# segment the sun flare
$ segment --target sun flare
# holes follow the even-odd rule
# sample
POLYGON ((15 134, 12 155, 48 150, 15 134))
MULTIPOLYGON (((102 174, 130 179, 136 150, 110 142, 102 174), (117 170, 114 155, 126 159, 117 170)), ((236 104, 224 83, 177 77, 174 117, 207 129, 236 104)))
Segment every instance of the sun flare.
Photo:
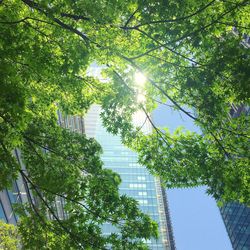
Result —
POLYGON ((139 87, 143 87, 146 81, 146 77, 140 72, 136 72, 134 76, 135 84, 139 87))

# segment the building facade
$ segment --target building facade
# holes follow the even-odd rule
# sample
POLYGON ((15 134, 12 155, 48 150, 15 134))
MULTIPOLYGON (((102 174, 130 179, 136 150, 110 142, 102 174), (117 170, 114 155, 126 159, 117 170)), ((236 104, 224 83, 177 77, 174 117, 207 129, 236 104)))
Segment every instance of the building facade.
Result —
MULTIPOLYGON (((116 172, 121 176, 122 182, 120 186, 120 193, 125 194, 137 200, 141 210, 149 215, 158 223, 159 227, 160 236, 158 240, 152 239, 146 242, 151 250, 171 250, 175 249, 169 213, 167 205, 166 195, 162 187, 159 179, 151 175, 145 167, 138 164, 137 154, 124 146, 121 142, 120 137, 109 134, 103 127, 99 116, 100 110, 100 106, 93 106, 85 118, 85 128, 86 134, 90 137, 94 137, 101 144, 103 151, 102 159, 104 163, 104 167, 112 170, 116 172)), ((103 225, 103 233, 107 235, 116 230, 113 226, 107 223, 103 225)))
POLYGON ((228 234, 232 244, 234 250, 249 250, 250 248, 250 207, 234 202, 230 203, 228 203, 220 209, 221 214, 228 234))
MULTIPOLYGON (((18 179, 14 181, 13 181, 12 185, 9 189, 5 189, 1 191, 0 192, 0 220, 2 220, 6 223, 17 225, 18 217, 15 213, 13 208, 16 203, 25 203, 29 202, 29 198, 33 199, 33 197, 28 195, 29 193, 28 187, 26 182, 25 182, 21 176, 20 175, 18 179)), ((22 169, 26 169, 21 160, 20 153, 20 151, 16 149, 13 153, 14 154, 22 169)))

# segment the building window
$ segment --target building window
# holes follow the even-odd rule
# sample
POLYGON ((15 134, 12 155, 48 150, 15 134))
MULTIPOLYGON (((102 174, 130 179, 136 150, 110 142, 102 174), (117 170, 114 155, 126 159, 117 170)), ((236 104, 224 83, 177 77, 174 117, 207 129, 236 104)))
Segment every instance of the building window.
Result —
POLYGON ((145 240, 147 239, 143 239, 143 242, 148 244, 151 243, 153 242, 149 239, 145 240))
POLYGON ((137 183, 135 184, 129 184, 129 187, 132 188, 146 188, 146 184, 137 183))
POLYGON ((138 192, 138 195, 141 196, 146 196, 147 194, 147 192, 138 192))
POLYGON ((140 167, 140 164, 136 163, 129 163, 129 166, 136 167, 140 167))
POLYGON ((146 199, 142 200, 138 200, 139 204, 143 204, 144 205, 148 204, 148 200, 144 200, 146 199))
POLYGON ((141 181, 145 181, 146 180, 145 176, 138 176, 137 179, 141 181))

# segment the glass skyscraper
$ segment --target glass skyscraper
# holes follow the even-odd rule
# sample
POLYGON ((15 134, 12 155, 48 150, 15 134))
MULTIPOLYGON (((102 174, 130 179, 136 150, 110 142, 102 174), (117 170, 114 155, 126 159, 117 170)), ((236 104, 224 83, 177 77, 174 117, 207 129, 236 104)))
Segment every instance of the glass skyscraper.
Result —
MULTIPOLYGON (((99 106, 94 105, 85 117, 85 132, 90 137, 94 137, 101 144, 103 151, 102 159, 105 167, 111 169, 116 172, 121 176, 122 182, 120 186, 120 194, 126 194, 134 198, 137 200, 142 211, 148 214, 158 223, 159 227, 160 236, 158 240, 152 239, 146 242, 151 249, 158 250, 171 250, 175 249, 167 203, 165 194, 161 186, 159 179, 151 175, 146 168, 137 163, 137 157, 136 153, 125 147, 121 142, 120 137, 109 134, 101 124, 101 120, 99 116, 100 110, 99 106)), ((103 233, 108 234, 114 231, 114 227, 109 224, 105 224, 103 228, 103 233)))
POLYGON ((249 250, 250 248, 250 207, 234 202, 230 202, 232 203, 228 203, 220 209, 221 214, 228 233, 230 239, 234 250, 249 250))

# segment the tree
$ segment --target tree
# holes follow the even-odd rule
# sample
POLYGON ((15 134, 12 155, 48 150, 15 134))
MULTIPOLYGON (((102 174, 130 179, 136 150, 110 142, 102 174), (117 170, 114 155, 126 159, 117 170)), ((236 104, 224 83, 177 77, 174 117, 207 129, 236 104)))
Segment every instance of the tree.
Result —
POLYGON ((139 50, 135 41, 133 48, 118 55, 121 59, 129 64, 130 68, 124 73, 123 66, 109 63, 108 75, 113 81, 114 93, 105 99, 103 117, 104 122, 111 132, 122 134, 125 142, 139 152, 140 162, 145 165, 155 174, 159 175, 165 182, 167 187, 190 187, 200 185, 207 185, 209 193, 222 202, 233 200, 249 204, 249 131, 249 117, 243 113, 237 117, 230 117, 231 105, 249 105, 249 50, 242 43, 245 34, 249 29, 249 21, 246 17, 250 7, 247 1, 230 2, 226 1, 213 1, 209 2, 189 1, 185 3, 176 1, 170 1, 163 6, 163 2, 149 3, 138 7, 126 24, 122 28, 132 35, 137 34, 136 40, 142 42, 139 50), (178 130, 172 135, 165 129, 157 128, 153 123, 148 113, 154 109, 158 102, 169 105, 194 121, 202 129, 202 136, 192 133, 178 130), (133 112, 140 109, 144 111, 146 117, 152 125, 154 132, 150 135, 145 135, 132 128, 131 121, 133 112), (136 71, 143 73, 148 78, 143 90, 146 102, 138 102, 137 97, 139 91, 128 74, 134 75, 136 71), (115 98, 124 91, 123 97, 115 98), (237 34, 232 31, 233 27, 237 30, 237 34), (128 97, 130 91, 130 100, 128 97))
MULTIPOLYGON (((79 135, 60 127, 57 122, 57 109, 66 114, 84 114, 93 102, 100 102, 104 91, 111 91, 92 77, 88 76, 86 72, 91 54, 91 49, 83 33, 54 17, 52 12, 48 13, 41 9, 50 8, 45 1, 37 4, 32 1, 5 1, 0 3, 1 43, 1 87, 0 96, 1 108, 0 112, 1 154, 1 173, 0 177, 1 189, 10 187, 12 180, 20 176, 30 189, 28 195, 30 203, 23 205, 16 205, 15 211, 20 214, 20 221, 18 226, 22 246, 26 249, 106 249, 108 245, 116 249, 148 249, 142 240, 157 237, 158 225, 139 210, 137 202, 129 197, 119 194, 118 187, 121 181, 119 176, 115 173, 102 167, 103 164, 100 159, 101 149, 99 144, 93 139, 89 139, 84 135, 79 135), (63 198, 65 202, 65 211, 69 216, 63 220, 57 215, 55 202, 57 197, 63 198), (101 227, 106 222, 110 223, 117 228, 119 233, 108 236, 102 235, 101 227), (22 169, 12 153, 15 148, 20 149, 22 158, 27 169, 22 169), (52 218, 50 222, 48 215, 52 218)), ((71 9, 66 2, 54 2, 55 11, 57 3, 67 11, 71 9)), ((68 19, 67 15, 62 18, 68 19)))
MULTIPOLYGON (((77 145, 91 145, 92 150, 88 155, 88 161, 98 166, 94 175, 117 179, 116 175, 101 169, 94 152, 98 148, 90 141, 69 136, 64 130, 57 127, 55 111, 59 109, 68 114, 84 113, 92 103, 100 103, 103 108, 103 121, 108 130, 116 134, 121 134, 125 143, 138 151, 141 163, 145 164, 152 172, 160 176, 168 187, 207 185, 209 193, 222 201, 234 200, 249 204, 249 157, 248 148, 249 138, 248 117, 244 115, 233 118, 228 115, 232 105, 249 105, 249 50, 242 45, 244 35, 249 29, 249 6, 248 1, 181 1, 114 1, 104 2, 76 1, 72 2, 57 0, 52 2, 23 0, 24 1, 2 1, 1 6, 1 22, 2 27, 1 56, 4 66, 1 70, 2 83, 1 102, 1 147, 4 187, 21 171, 10 153, 17 147, 22 148, 29 173, 27 177, 34 185, 32 189, 42 190, 46 187, 38 177, 40 172, 44 173, 42 180, 55 178, 58 182, 57 190, 50 190, 55 194, 64 196, 69 190, 73 182, 71 175, 78 177, 73 180, 84 184, 87 178, 94 183, 98 182, 91 174, 92 169, 86 169, 87 174, 84 178, 79 176, 79 166, 88 166, 71 147, 63 138, 77 141, 77 145), (202 136, 193 133, 178 131, 172 135, 154 125, 149 115, 159 102, 166 104, 166 100, 175 109, 192 119, 202 129, 202 136), (133 114, 141 109, 153 128, 153 133, 148 135, 141 133, 139 128, 134 128, 132 122, 133 114), (87 66, 93 61, 105 66, 105 73, 110 81, 103 83, 86 74, 87 66), (134 84, 133 74, 140 72, 146 76, 147 82, 142 90, 134 84), (64 178, 68 181, 65 190, 61 190, 59 175, 66 159, 65 169, 70 171, 64 178), (139 91, 146 97, 146 101, 139 100, 138 95, 139 91), (73 168, 70 160, 76 158, 78 163, 73 168), (50 153, 46 155, 41 154, 47 149, 50 153), (237 29, 237 33, 232 32, 233 27, 237 29), (39 159, 41 155, 46 163, 39 159)), ((48 190, 45 198, 52 203, 48 190)), ((97 197, 104 203, 106 192, 103 197, 97 197)))
POLYGON ((13 225, 7 224, 1 220, 0 221, 0 248, 5 250, 17 250, 20 243, 18 237, 18 233, 16 227, 13 225))

